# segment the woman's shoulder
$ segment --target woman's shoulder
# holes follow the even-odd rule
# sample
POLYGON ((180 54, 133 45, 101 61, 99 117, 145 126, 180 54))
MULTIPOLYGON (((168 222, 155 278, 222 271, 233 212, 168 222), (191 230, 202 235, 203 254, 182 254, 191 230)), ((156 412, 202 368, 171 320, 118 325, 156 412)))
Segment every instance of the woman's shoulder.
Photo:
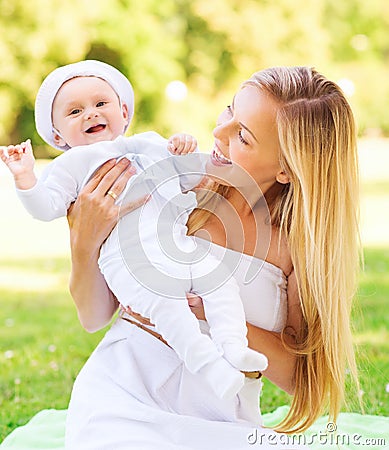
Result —
POLYGON ((282 232, 280 235, 280 231, 278 227, 272 226, 271 233, 271 237, 266 257, 266 261, 280 268, 287 277, 292 273, 293 267, 290 250, 286 237, 282 232))

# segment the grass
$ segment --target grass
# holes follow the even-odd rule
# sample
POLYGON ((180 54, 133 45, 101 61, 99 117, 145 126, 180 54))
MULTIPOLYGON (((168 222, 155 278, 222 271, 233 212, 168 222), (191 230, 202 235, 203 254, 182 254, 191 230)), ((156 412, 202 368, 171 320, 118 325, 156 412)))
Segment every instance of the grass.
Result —
MULTIPOLYGON (((365 267, 360 281, 360 285, 354 308, 353 317, 354 340, 356 347, 361 389, 359 393, 361 397, 366 414, 389 416, 389 332, 388 304, 389 294, 389 248, 366 248, 364 252, 365 260, 365 267)), ((269 412, 275 409, 278 405, 288 403, 288 396, 273 385, 266 379, 265 391, 261 398, 261 408, 263 412, 269 412)), ((349 405, 345 410, 360 412, 358 401, 350 392, 349 405)))
POLYGON ((66 408, 74 379, 79 369, 102 336, 101 332, 94 335, 89 335, 81 329, 67 289, 67 280, 70 267, 67 259, 61 258, 48 259, 12 260, 0 261, 0 273, 7 274, 13 284, 12 275, 20 281, 12 288, 0 289, 0 365, 2 370, 0 389, 0 442, 14 428, 23 424, 39 410, 47 408, 66 408), (35 279, 35 284, 29 289, 24 288, 29 279, 35 279))
MULTIPOLYGON (((12 429, 25 423, 38 411, 49 408, 64 409, 67 405, 75 376, 102 336, 104 331, 91 335, 81 329, 67 287, 68 276, 70 268, 68 258, 50 258, 19 260, 0 260, 0 273, 7 279, 1 284, 9 286, 0 290, 0 365, 2 369, 0 392, 0 443, 12 429)), ((388 393, 385 388, 389 382, 389 333, 387 309, 387 300, 389 296, 389 249, 365 249, 366 267, 362 277, 354 315, 355 341, 358 347, 358 361, 366 413, 370 414, 389 415, 388 393)), ((266 380, 261 403, 263 412, 268 412, 289 401, 288 396, 266 380)))
MULTIPOLYGON (((63 409, 67 407, 72 386, 78 372, 103 335, 104 331, 91 335, 81 329, 68 289, 68 279, 70 268, 68 252, 68 235, 66 221, 62 219, 49 224, 34 221, 27 216, 15 196, 11 178, 0 164, 0 210, 4 212, 0 216, 0 348, 0 442, 15 428, 26 423, 37 411, 50 408, 63 409)), ((353 318, 355 342, 358 352, 358 364, 360 371, 361 393, 366 413, 389 416, 389 321, 388 317, 389 281, 389 239, 386 225, 389 221, 389 182, 387 171, 389 160, 389 141, 382 140, 377 150, 377 143, 365 141, 361 142, 361 167, 363 174, 362 197, 362 235, 365 245, 365 269, 362 275, 353 318)), ((262 412, 270 412, 280 405, 289 403, 289 397, 265 379, 264 392, 261 399, 262 412)), ((358 411, 354 403, 350 410, 358 411)), ((40 163, 38 169, 45 165, 40 163)))
POLYGON ((389 288, 389 248, 385 249, 366 249, 365 254, 365 268, 359 290, 358 303, 353 320, 355 340, 358 350, 362 394, 367 413, 389 416, 389 327, 388 310, 389 288))

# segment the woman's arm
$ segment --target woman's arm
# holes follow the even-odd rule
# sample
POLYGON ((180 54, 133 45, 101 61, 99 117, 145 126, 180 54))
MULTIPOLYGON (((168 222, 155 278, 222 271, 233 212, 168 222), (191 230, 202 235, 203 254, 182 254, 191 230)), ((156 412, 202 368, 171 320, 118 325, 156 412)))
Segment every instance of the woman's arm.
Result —
MULTIPOLYGON (((269 362, 268 368, 262 373, 271 381, 289 394, 293 394, 294 389, 293 374, 294 376, 295 356, 288 352, 285 348, 281 340, 281 334, 260 328, 246 322, 247 328, 247 338, 249 343, 249 347, 266 355, 269 362)), ((187 294, 188 303, 192 311, 199 320, 206 320, 205 314, 201 298, 192 294, 187 294)), ((293 344, 294 340, 290 335, 283 338, 287 340, 290 338, 290 344, 293 344)))
MULTIPOLYGON (((282 389, 290 394, 294 393, 295 382, 294 378, 295 370, 296 356, 289 350, 285 346, 279 333, 268 331, 247 323, 248 333, 247 335, 250 347, 265 354, 268 358, 269 362, 268 368, 263 372, 265 376, 282 389)), ((296 344, 297 336, 297 330, 301 330, 303 319, 295 274, 293 270, 288 277, 287 299, 288 297, 288 310, 287 321, 283 337, 284 342, 292 347, 296 344)))
POLYGON ((286 350, 282 342, 280 333, 277 333, 266 330, 247 323, 249 347, 266 355, 269 363, 268 368, 263 373, 267 378, 283 390, 289 394, 293 394, 294 388, 294 379, 295 357, 290 352, 286 350))
MULTIPOLYGON (((108 324, 118 307, 118 302, 108 287, 103 276, 100 272, 97 263, 101 246, 116 224, 119 218, 119 209, 111 195, 107 195, 107 191, 113 191, 116 195, 120 195, 129 179, 134 173, 128 160, 124 158, 118 162, 111 160, 104 164, 93 176, 80 193, 76 201, 68 211, 68 220, 70 231, 70 237, 72 268, 70 280, 70 291, 75 303, 81 324, 87 331, 92 332, 99 330, 108 324)), ((138 201, 121 207, 120 215, 124 215, 144 203, 147 198, 143 198, 138 201)))
MULTIPOLYGON (((281 334, 260 328, 249 323, 246 323, 248 332, 247 335, 249 347, 266 355, 269 362, 268 368, 263 373, 267 378, 289 394, 293 394, 294 390, 294 377, 296 356, 286 349, 281 337, 281 334)), ((287 344, 293 346, 296 341, 296 332, 293 330, 299 330, 302 322, 302 314, 298 295, 296 278, 293 270, 288 279, 288 317, 283 338, 287 344)), ((199 320, 206 320, 203 306, 201 298, 192 294, 188 294, 188 303, 192 311, 199 320)))

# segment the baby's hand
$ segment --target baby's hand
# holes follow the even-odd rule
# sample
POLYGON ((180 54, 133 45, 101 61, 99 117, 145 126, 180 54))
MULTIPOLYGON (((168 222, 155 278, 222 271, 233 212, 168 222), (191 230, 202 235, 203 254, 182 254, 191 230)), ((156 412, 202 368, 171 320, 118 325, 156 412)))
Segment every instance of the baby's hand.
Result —
POLYGON ((30 140, 28 140, 17 145, 1 146, 0 149, 0 158, 7 166, 13 175, 17 186, 23 189, 28 189, 30 184, 35 181, 35 176, 33 174, 33 170, 35 161, 30 140))
POLYGON ((176 134, 170 137, 168 141, 168 150, 172 153, 176 155, 182 155, 193 152, 197 147, 197 140, 192 136, 188 134, 180 133, 181 134, 176 134))

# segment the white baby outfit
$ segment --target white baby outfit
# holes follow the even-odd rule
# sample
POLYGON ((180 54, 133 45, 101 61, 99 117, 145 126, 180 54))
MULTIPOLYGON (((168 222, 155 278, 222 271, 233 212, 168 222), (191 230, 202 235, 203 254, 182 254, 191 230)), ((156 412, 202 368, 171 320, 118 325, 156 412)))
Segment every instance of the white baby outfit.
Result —
MULTIPOLYGON (((199 374, 190 373, 174 351, 149 334, 130 324, 118 319, 112 326, 82 369, 75 382, 67 415, 66 436, 66 450, 73 450, 239 450, 260 448, 273 449, 290 449, 305 448, 294 445, 283 446, 282 441, 274 431, 262 427, 259 408, 260 380, 246 378, 244 387, 234 399, 222 399, 215 397, 212 389, 199 374), (254 435, 258 437, 256 445, 252 445, 254 435)), ((285 325, 287 314, 287 280, 280 269, 266 262, 202 241, 218 259, 222 259, 234 274, 239 286, 247 320, 254 325, 279 333, 285 325)), ((204 333, 208 332, 208 323, 200 321, 204 333)))
POLYGON ((222 262, 197 245, 194 238, 186 236, 188 215, 196 206, 195 192, 184 192, 198 184, 204 174, 203 159, 199 154, 172 156, 167 150, 167 141, 153 131, 126 138, 121 136, 114 141, 107 141, 71 149, 57 158, 48 166, 35 186, 29 190, 19 190, 18 194, 27 210, 35 217, 42 220, 51 220, 65 215, 69 206, 76 198, 81 189, 99 166, 112 157, 128 157, 137 171, 137 175, 132 177, 118 202, 133 200, 151 192, 151 200, 142 207, 122 217, 101 248, 99 266, 110 288, 121 304, 150 319, 156 329, 176 352, 191 373, 198 373, 208 382, 218 397, 234 397, 244 384, 244 376, 239 370, 251 371, 264 370, 267 364, 267 357, 247 348, 245 316, 239 295, 239 288, 231 273, 222 262), (212 339, 206 334, 201 333, 198 321, 189 308, 186 298, 186 292, 194 292, 202 297, 212 339))

